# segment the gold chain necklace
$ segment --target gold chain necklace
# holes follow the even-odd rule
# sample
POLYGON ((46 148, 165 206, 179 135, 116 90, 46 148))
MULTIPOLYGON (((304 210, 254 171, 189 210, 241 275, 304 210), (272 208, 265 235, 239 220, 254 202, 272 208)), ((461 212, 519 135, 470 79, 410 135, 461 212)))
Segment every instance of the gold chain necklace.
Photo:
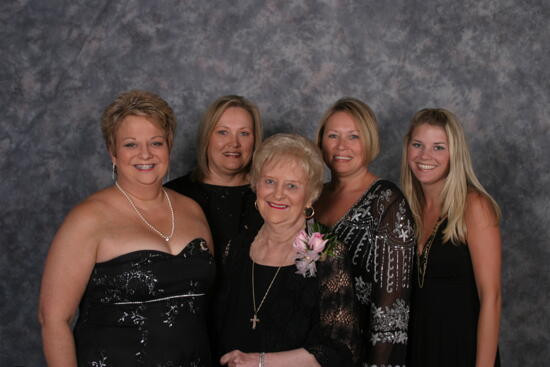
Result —
POLYGON ((422 254, 419 255, 417 250, 416 252, 417 260, 417 279, 419 287, 423 288, 424 284, 427 267, 429 254, 432 244, 436 236, 439 227, 445 218, 444 216, 443 218, 439 218, 434 227, 431 234, 428 239, 423 249, 422 254))
POLYGON ((171 231, 169 235, 166 235, 159 230, 146 220, 135 204, 131 198, 128 193, 126 193, 116 181, 115 185, 119 191, 123 194, 133 209, 144 224, 151 230, 157 234, 161 237, 167 242, 171 239, 174 233, 175 227, 175 216, 171 201, 169 196, 164 188, 161 188, 167 200, 170 209, 171 219, 171 231))
POLYGON ((256 307, 255 286, 254 266, 255 262, 252 260, 251 280, 252 286, 253 312, 254 310, 253 317, 249 320, 252 324, 252 329, 255 330, 256 324, 260 322, 260 320, 257 316, 276 278, 279 273, 281 266, 278 267, 260 303, 258 307, 256 307))

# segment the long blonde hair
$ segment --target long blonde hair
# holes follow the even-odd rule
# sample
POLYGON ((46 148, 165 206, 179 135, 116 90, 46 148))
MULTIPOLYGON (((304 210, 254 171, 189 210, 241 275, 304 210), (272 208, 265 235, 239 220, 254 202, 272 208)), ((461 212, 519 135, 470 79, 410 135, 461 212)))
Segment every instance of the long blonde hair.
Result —
POLYGON ((441 217, 447 217, 448 222, 445 230, 443 240, 455 243, 466 243, 467 231, 464 218, 467 194, 473 190, 488 199, 499 221, 501 215, 500 208, 496 202, 483 187, 474 173, 472 163, 463 128, 454 115, 450 111, 440 108, 435 109, 423 109, 417 112, 412 118, 409 129, 403 140, 403 145, 401 165, 401 186, 411 208, 417 228, 417 240, 422 237, 422 211, 425 203, 425 199, 421 185, 412 172, 408 164, 408 146, 415 128, 423 124, 427 124, 440 127, 444 129, 448 138, 450 159, 449 164, 449 170, 441 195, 442 206, 441 211, 441 217))

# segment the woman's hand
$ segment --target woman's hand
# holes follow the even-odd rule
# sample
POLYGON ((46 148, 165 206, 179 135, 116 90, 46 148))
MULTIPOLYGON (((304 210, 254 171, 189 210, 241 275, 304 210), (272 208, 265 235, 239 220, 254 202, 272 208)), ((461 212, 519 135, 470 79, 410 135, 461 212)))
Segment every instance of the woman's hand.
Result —
POLYGON ((260 353, 244 353, 239 350, 234 350, 227 353, 220 358, 220 363, 229 367, 257 367, 259 363, 260 359, 260 353))

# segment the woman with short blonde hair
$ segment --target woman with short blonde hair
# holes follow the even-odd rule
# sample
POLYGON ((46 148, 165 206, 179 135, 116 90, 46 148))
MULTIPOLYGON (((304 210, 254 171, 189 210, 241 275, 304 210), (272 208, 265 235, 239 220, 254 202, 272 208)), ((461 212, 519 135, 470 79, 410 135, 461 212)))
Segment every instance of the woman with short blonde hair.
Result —
POLYGON ((336 101, 328 110, 321 121, 317 141, 323 153, 324 161, 331 171, 331 181, 325 185, 320 198, 315 205, 316 217, 320 222, 330 227, 340 241, 347 246, 352 264, 353 285, 360 314, 361 342, 364 348, 360 360, 362 365, 401 366, 405 364, 409 310, 410 286, 414 248, 414 221, 404 196, 396 185, 373 174, 369 169, 369 165, 378 154, 380 149, 377 122, 374 112, 368 105, 357 99, 348 97, 336 101))
POLYGON ((217 300, 218 346, 221 364, 231 366, 292 367, 335 367, 356 365, 359 355, 357 320, 353 298, 352 278, 349 272, 349 260, 345 254, 345 246, 337 241, 325 242, 330 234, 318 232, 313 221, 305 223, 313 214, 311 206, 322 186, 323 164, 318 148, 308 139, 292 134, 277 134, 265 140, 255 155, 250 179, 257 196, 257 207, 264 221, 262 228, 245 231, 231 240, 223 256, 224 263, 221 289, 217 300))

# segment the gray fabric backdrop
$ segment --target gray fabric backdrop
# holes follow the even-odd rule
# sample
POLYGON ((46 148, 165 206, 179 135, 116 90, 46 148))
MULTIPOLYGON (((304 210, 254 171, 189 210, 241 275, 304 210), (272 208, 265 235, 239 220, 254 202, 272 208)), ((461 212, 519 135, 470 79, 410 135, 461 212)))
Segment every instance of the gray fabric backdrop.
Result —
POLYGON ((312 137, 322 112, 340 96, 354 96, 369 102, 381 120, 382 154, 372 166, 376 174, 398 181, 401 141, 410 117, 418 108, 441 106, 454 111, 465 125, 479 178, 500 204, 504 213, 502 225, 504 251, 501 350, 505 366, 541 366, 550 360, 549 339, 550 311, 547 294, 550 282, 549 262, 550 64, 549 1, 498 0, 384 1, 309 0, 159 1, 11 0, 0 4, 0 173, 0 246, 0 366, 44 366, 36 314, 40 279, 49 243, 70 208, 91 193, 111 183, 110 162, 101 138, 98 123, 101 110, 121 91, 138 88, 157 92, 173 105, 179 121, 171 172, 172 177, 185 173, 193 164, 197 120, 209 102, 222 94, 234 93, 246 96, 260 105, 268 135, 280 131, 300 133, 312 137))

